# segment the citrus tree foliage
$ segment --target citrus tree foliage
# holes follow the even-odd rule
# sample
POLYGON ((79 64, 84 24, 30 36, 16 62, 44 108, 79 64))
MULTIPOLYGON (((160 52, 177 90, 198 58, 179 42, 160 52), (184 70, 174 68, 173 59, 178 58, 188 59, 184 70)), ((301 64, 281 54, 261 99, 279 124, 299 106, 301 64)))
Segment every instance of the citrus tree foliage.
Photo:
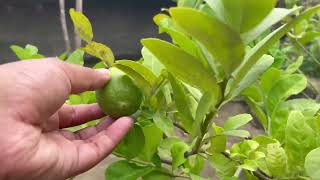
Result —
MULTIPOLYGON (((83 65, 84 52, 101 60, 94 68, 115 67, 129 75, 144 94, 144 100, 139 110, 135 115, 136 121, 134 126, 113 153, 122 159, 107 167, 105 173, 106 179, 136 180, 140 178, 144 180, 159 179, 168 180, 178 178, 197 180, 210 179, 210 177, 203 177, 201 173, 207 163, 220 179, 239 179, 241 175, 247 179, 315 179, 319 178, 320 154, 320 104, 311 99, 289 98, 300 93, 306 88, 308 79, 298 70, 303 61, 303 56, 284 69, 280 68, 278 60, 273 57, 269 50, 283 37, 301 22, 310 18, 315 13, 320 10, 320 6, 315 6, 304 11, 299 6, 291 9, 275 8, 276 0, 178 0, 177 5, 155 16, 154 21, 160 32, 168 34, 171 38, 170 42, 152 38, 142 39, 142 57, 139 61, 125 60, 115 60, 111 50, 108 46, 95 42, 92 28, 89 19, 79 12, 71 10, 70 14, 79 36, 86 42, 85 46, 68 55, 63 54, 60 58, 70 63, 83 65), (258 119, 265 130, 265 134, 253 137, 248 131, 242 129, 253 117, 249 114, 240 114, 225 120, 223 125, 216 125, 215 120, 223 106, 236 98, 242 98, 249 106, 253 115, 258 119), (240 141, 229 146, 230 137, 237 137, 240 141)), ((42 58, 35 47, 29 45, 25 48, 12 45, 12 49, 20 59, 42 58)), ((86 104, 96 102, 94 91, 76 95, 71 95, 67 103, 74 104, 86 104)), ((77 128, 96 124, 95 121, 77 128)))

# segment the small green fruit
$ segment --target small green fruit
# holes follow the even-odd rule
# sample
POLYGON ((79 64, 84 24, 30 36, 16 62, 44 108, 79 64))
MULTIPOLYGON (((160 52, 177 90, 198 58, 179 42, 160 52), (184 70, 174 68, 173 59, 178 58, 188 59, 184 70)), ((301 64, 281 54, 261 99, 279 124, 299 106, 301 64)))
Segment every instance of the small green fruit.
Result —
POLYGON ((135 84, 131 78, 119 69, 113 67, 109 69, 111 79, 103 88, 96 91, 96 95, 97 101, 103 112, 112 117, 117 118, 124 116, 128 116, 134 114, 139 108, 142 102, 143 96, 141 91, 135 84))

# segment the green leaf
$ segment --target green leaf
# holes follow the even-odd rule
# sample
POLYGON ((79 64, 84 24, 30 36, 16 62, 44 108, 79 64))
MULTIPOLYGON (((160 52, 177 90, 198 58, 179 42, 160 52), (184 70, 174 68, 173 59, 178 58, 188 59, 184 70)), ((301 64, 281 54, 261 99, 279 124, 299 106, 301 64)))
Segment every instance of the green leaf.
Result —
POLYGON ((266 159, 267 166, 270 172, 273 177, 282 177, 286 175, 287 167, 287 157, 285 151, 278 142, 273 144, 268 144, 267 148, 267 152, 266 159))
POLYGON ((78 95, 70 95, 68 100, 67 103, 71 105, 85 104, 89 104, 96 103, 96 95, 94 91, 86 91, 88 92, 84 92, 78 95))
POLYGON ((303 56, 300 56, 296 61, 288 66, 285 72, 288 74, 292 74, 299 70, 300 66, 303 64, 304 58, 303 56))
POLYGON ((211 7, 206 3, 199 6, 201 7, 197 8, 202 12, 208 15, 209 16, 213 17, 217 17, 216 12, 211 9, 211 7))
POLYGON ((185 158, 185 154, 190 148, 186 143, 180 142, 175 144, 174 144, 171 149, 172 162, 172 166, 173 170, 178 168, 181 165, 185 163, 187 159, 185 158))
POLYGON ((11 49, 20 60, 30 59, 30 57, 29 52, 25 51, 25 49, 21 47, 16 45, 13 45, 9 47, 11 48, 11 49))
POLYGON ((246 159, 245 159, 242 165, 238 166, 241 167, 243 169, 250 171, 256 171, 258 167, 258 162, 256 160, 246 159))
POLYGON ((120 180, 118 179, 125 180, 135 180, 147 174, 153 170, 155 168, 148 166, 139 166, 133 163, 131 163, 125 160, 120 160, 122 161, 118 161, 112 164, 106 169, 105 174, 105 179, 108 180, 120 180))
POLYGON ((267 146, 270 144, 274 144, 279 142, 277 140, 273 139, 270 137, 262 135, 260 135, 255 137, 254 136, 253 140, 259 143, 259 146, 257 150, 262 152, 267 153, 267 146))
POLYGON ((170 13, 175 22, 183 28, 187 32, 205 46, 206 49, 210 52, 213 57, 215 61, 219 62, 222 66, 226 75, 230 75, 241 63, 243 59, 245 51, 245 47, 240 37, 240 35, 218 20, 203 13, 199 11, 193 9, 187 8, 171 8, 170 13))
POLYGON ((159 153, 158 154, 162 157, 167 159, 171 159, 171 149, 174 144, 178 143, 183 142, 181 139, 172 137, 167 138, 163 139, 163 140, 160 145, 158 149, 159 153))
POLYGON ((274 138, 278 140, 282 143, 284 142, 285 136, 285 130, 287 123, 287 122, 290 112, 291 111, 286 108, 282 109, 277 109, 273 117, 269 122, 269 129, 268 127, 269 132, 272 136, 274 138), (271 131, 270 129, 271 127, 271 131))
POLYGON ((253 173, 249 171, 245 171, 244 174, 245 180, 259 180, 257 176, 256 178, 256 176, 252 174, 253 173))
POLYGON ((178 2, 177 6, 180 7, 191 7, 191 8, 195 6, 196 4, 196 0, 178 0, 178 2))
POLYGON ((298 99, 292 99, 285 102, 281 104, 281 108, 288 108, 290 110, 295 110, 300 111, 302 112, 307 111, 311 112, 312 115, 310 116, 314 116, 320 108, 320 105, 316 100, 310 99, 296 98, 298 99))
POLYGON ((195 174, 190 173, 192 174, 190 174, 191 180, 211 180, 209 178, 205 178, 195 174))
POLYGON ((102 69, 106 68, 106 64, 105 66, 104 62, 99 62, 96 64, 91 68, 96 69, 102 69))
POLYGON ((285 149, 288 156, 288 163, 290 166, 290 170, 295 171, 293 170, 297 171, 300 170, 298 169, 303 167, 305 158, 308 153, 313 149, 316 148, 317 143, 316 140, 316 135, 314 131, 307 123, 302 113, 298 111, 292 111, 289 116, 287 124, 285 131, 285 149))
POLYGON ((221 90, 215 79, 207 69, 197 60, 192 56, 186 53, 179 48, 171 44, 161 40, 157 39, 142 39, 142 44, 147 48, 165 65, 169 72, 179 79, 189 84, 189 85, 197 87, 204 91, 209 91, 213 93, 217 102, 219 102, 221 95, 221 90))
POLYGON ((304 32, 306 33, 302 36, 304 37, 299 38, 298 41, 303 45, 305 45, 311 42, 316 39, 320 36, 320 32, 316 31, 311 31, 307 32, 304 32))
POLYGON ((244 130, 228 130, 230 131, 225 131, 223 134, 226 136, 233 136, 237 137, 246 138, 250 137, 250 133, 248 131, 244 130))
POLYGON ((296 7, 291 9, 278 8, 274 8, 271 12, 259 25, 255 27, 251 30, 241 35, 242 38, 246 44, 248 44, 259 37, 261 34, 265 32, 269 29, 274 25, 278 23, 282 20, 295 12, 301 8, 296 7))
POLYGON ((20 60, 39 59, 44 58, 44 56, 40 54, 38 54, 38 48, 32 45, 27 44, 25 48, 19 47, 21 46, 14 45, 10 46, 11 49, 20 60))
POLYGON ((203 122, 206 117, 210 112, 214 106, 215 99, 211 93, 205 93, 200 100, 200 101, 197 108, 196 112, 195 121, 193 122, 192 129, 192 136, 194 137, 198 135, 199 135, 200 129, 203 122))
POLYGON ((224 129, 214 124, 212 126, 213 133, 213 137, 210 140, 210 147, 208 148, 208 152, 213 153, 218 153, 225 152, 227 143, 227 137, 223 135, 224 131, 224 129))
POLYGON ((82 104, 82 99, 80 95, 70 95, 68 100, 67 103, 71 105, 82 104))
POLYGON ((209 162, 212 167, 216 170, 217 174, 221 177, 232 177, 236 171, 238 164, 238 163, 228 158, 222 154, 220 153, 215 153, 211 156, 209 156, 209 162))
POLYGON ((261 57, 264 54, 269 50, 271 46, 275 44, 278 40, 294 27, 300 22, 303 20, 308 18, 320 9, 320 5, 312 7, 286 24, 274 31, 262 40, 252 49, 246 54, 244 61, 240 68, 234 73, 235 81, 231 84, 233 84, 232 87, 242 80, 242 79, 247 73, 256 63, 261 57))
POLYGON ((71 8, 69 12, 74 25, 77 32, 81 39, 89 43, 92 41, 93 36, 93 32, 91 24, 89 20, 85 15, 80 12, 76 11, 72 8, 71 8))
POLYGON ((237 86, 237 88, 232 92, 231 97, 228 98, 231 99, 232 99, 240 94, 243 90, 251 85, 256 81, 257 81, 260 76, 273 64, 274 60, 273 56, 265 55, 261 57, 261 58, 257 63, 256 65, 252 67, 247 74, 241 81, 237 86))
POLYGON ((156 76, 160 76, 161 72, 164 68, 164 67, 161 63, 147 48, 143 47, 141 53, 143 57, 143 62, 142 64, 151 70, 156 76))
POLYGON ((38 54, 38 48, 35 46, 28 44, 27 44, 25 48, 25 51, 26 49, 29 53, 30 54, 34 55, 37 54, 38 54))
POLYGON ((71 64, 74 64, 83 66, 84 64, 84 51, 83 51, 79 49, 77 50, 76 50, 71 54, 70 55, 66 61, 67 62, 71 64))
POLYGON ((305 159, 305 162, 304 167, 307 174, 309 176, 313 179, 318 179, 320 176, 320 168, 319 170, 320 164, 320 148, 317 148, 308 153, 308 154, 305 159))
POLYGON ((200 174, 202 171, 204 167, 205 163, 205 161, 203 157, 199 155, 191 155, 193 156, 189 156, 186 163, 185 164, 185 168, 188 168, 191 173, 196 174, 200 174))
POLYGON ((105 63, 109 68, 113 64, 115 59, 112 51, 110 48, 103 44, 92 41, 92 42, 89 43, 84 47, 81 49, 84 51, 88 54, 90 55, 98 58, 105 63))
POLYGON ((162 130, 162 132, 166 134, 168 136, 174 134, 174 129, 173 122, 166 116, 166 112, 164 111, 159 110, 154 114, 153 119, 153 120, 155 124, 158 128, 162 130))
POLYGON ((193 118, 189 101, 186 95, 186 92, 182 84, 171 75, 169 73, 169 79, 172 87, 174 100, 175 100, 175 104, 177 109, 180 113, 183 118, 183 125, 187 130, 191 131, 192 128, 193 118))
POLYGON ((88 91, 81 93, 80 96, 82 100, 80 101, 82 101, 81 104, 92 104, 97 102, 96 99, 96 92, 94 91, 88 91))
POLYGON ((259 143, 255 141, 251 140, 245 140, 239 143, 240 144, 235 144, 231 147, 230 151, 231 155, 231 157, 242 157, 247 158, 251 155, 249 154, 253 152, 259 147, 259 143))
POLYGON ((59 59, 63 61, 67 59, 68 55, 68 52, 67 51, 62 53, 58 56, 59 59))
POLYGON ((145 139, 142 128, 138 125, 134 125, 134 126, 128 133, 125 137, 117 147, 114 152, 115 153, 125 157, 129 159, 131 159, 137 156, 141 153, 143 148, 145 144, 145 139))
POLYGON ((262 108, 258 102, 256 102, 251 98, 245 98, 245 102, 249 105, 250 109, 255 115, 258 119, 259 121, 263 126, 266 131, 268 125, 268 121, 267 116, 262 108))
POLYGON ((245 97, 250 98, 250 100, 251 100, 257 103, 263 101, 263 97, 260 87, 256 84, 254 84, 250 86, 244 90, 241 94, 241 95, 245 97))
POLYGON ((272 67, 261 76, 260 81, 260 85, 265 94, 268 94, 270 90, 274 85, 282 76, 282 71, 276 68, 274 68, 272 67))
POLYGON ((232 0, 234 1, 226 0, 205 0, 209 5, 217 14, 220 19, 231 27, 238 32, 242 33, 247 32, 259 24, 265 19, 268 14, 272 11, 276 4, 276 0, 259 1, 251 0, 232 0))
POLYGON ((235 130, 245 125, 251 121, 252 120, 252 116, 249 114, 239 114, 241 115, 237 115, 232 117, 225 121, 224 125, 224 129, 227 131, 231 130, 235 130))
POLYGON ((305 89, 307 85, 307 80, 305 76, 299 74, 296 74, 292 75, 286 76, 279 80, 271 89, 268 95, 267 96, 267 100, 266 105, 267 111, 270 115, 272 117, 279 104, 291 96, 299 93, 305 89))
POLYGON ((147 98, 151 96, 150 95, 152 91, 152 87, 151 85, 143 76, 133 69, 127 66, 120 64, 114 64, 114 68, 115 67, 119 69, 124 72, 132 78, 136 84, 142 91, 147 98))
POLYGON ((148 68, 137 62, 129 60, 119 60, 121 61, 117 61, 113 66, 122 65, 122 66, 126 66, 132 69, 142 76, 149 84, 153 86, 155 83, 157 78, 155 74, 150 70, 148 68))
POLYGON ((142 177, 143 180, 172 180, 175 179, 168 174, 170 173, 167 173, 160 171, 154 170, 156 171, 153 171, 142 177))
POLYGON ((194 41, 181 30, 181 28, 177 27, 177 26, 169 16, 163 14, 159 14, 154 17, 154 20, 159 27, 160 33, 165 32, 170 35, 172 39, 174 44, 178 45, 181 49, 200 60, 206 68, 208 67, 208 63, 205 59, 199 47, 195 41, 194 41))
POLYGON ((143 127, 142 126, 145 139, 145 145, 140 155, 138 156, 142 159, 146 161, 150 161, 153 157, 153 156, 156 152, 159 145, 163 137, 163 134, 161 130, 154 124, 152 124, 148 125, 143 127))

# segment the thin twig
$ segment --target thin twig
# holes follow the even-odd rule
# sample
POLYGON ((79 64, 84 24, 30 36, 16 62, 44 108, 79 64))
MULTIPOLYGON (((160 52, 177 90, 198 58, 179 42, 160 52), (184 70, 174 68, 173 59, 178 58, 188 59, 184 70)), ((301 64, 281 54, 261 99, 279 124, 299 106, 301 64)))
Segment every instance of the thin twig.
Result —
MULTIPOLYGON (((259 178, 257 179, 264 180, 271 180, 272 178, 267 175, 260 170, 259 169, 255 171, 253 171, 253 175, 257 177, 259 178)), ((225 152, 221 152, 221 154, 225 156, 227 158, 231 160, 235 160, 231 158, 229 153, 225 152)), ((236 162, 240 163, 239 161, 236 162)))
POLYGON ((241 174, 243 169, 241 168, 243 167, 238 167, 234 175, 234 177, 239 177, 241 174))
POLYGON ((270 180, 272 179, 268 177, 263 173, 259 170, 255 171, 253 171, 254 176, 258 177, 259 180, 270 180))
MULTIPOLYGON (((190 154, 197 154, 200 150, 203 143, 203 141, 204 137, 208 130, 209 126, 211 123, 213 119, 216 115, 218 111, 219 108, 215 110, 209 113, 209 114, 206 118, 201 126, 201 129, 200 134, 197 140, 196 141, 194 149, 192 150, 190 154)), ((220 107, 220 104, 217 106, 220 107)))
POLYGON ((161 162, 168 165, 172 165, 172 161, 165 159, 161 158, 161 162))
POLYGON ((310 52, 295 38, 294 39, 297 44, 306 54, 310 56, 313 61, 320 67, 320 61, 310 52))
MULTIPOLYGON (((309 79, 309 77, 307 83, 308 81, 308 85, 310 89, 314 94, 316 96, 320 94, 320 92, 318 90, 312 83, 309 79)), ((298 72, 303 75, 306 76, 303 71, 302 72, 299 68, 298 71, 298 72)))
POLYGON ((174 126, 178 128, 183 131, 183 132, 188 134, 188 131, 183 127, 179 124, 175 122, 174 123, 173 122, 174 126))
POLYGON ((68 54, 71 50, 71 45, 69 36, 68 31, 66 20, 65 5, 65 0, 59 0, 60 14, 60 21, 63 34, 63 36, 65 44, 66 51, 68 54))
MULTIPOLYGON (((77 49, 81 47, 81 40, 79 36, 77 34, 76 29, 74 29, 74 34, 75 48, 77 49)), ((83 12, 83 0, 76 0, 76 11, 83 12)))

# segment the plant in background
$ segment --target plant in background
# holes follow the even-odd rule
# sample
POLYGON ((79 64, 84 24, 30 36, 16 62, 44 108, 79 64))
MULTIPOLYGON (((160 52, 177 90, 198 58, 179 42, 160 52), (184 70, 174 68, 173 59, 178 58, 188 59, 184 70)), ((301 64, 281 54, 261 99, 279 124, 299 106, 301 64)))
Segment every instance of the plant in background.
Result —
MULTIPOLYGON (((320 76, 319 72, 320 68, 320 64, 319 37, 320 33, 319 32, 319 13, 315 13, 315 15, 309 18, 302 21, 293 28, 285 39, 282 38, 281 45, 277 47, 282 49, 281 50, 277 49, 273 50, 279 53, 275 54, 276 58, 279 54, 283 59, 287 59, 287 62, 282 65, 286 66, 303 55, 305 59, 304 63, 301 67, 301 70, 307 75, 312 77, 319 78, 320 76), (278 52, 281 51, 281 53, 278 52)), ((309 8, 315 5, 318 2, 314 0, 299 1, 295 0, 286 0, 284 5, 282 6, 293 7, 296 5, 301 6, 305 9, 309 8)), ((314 88, 310 87, 311 92, 310 96, 314 97, 319 94, 318 89, 316 92, 314 88)))
MULTIPOLYGON (((290 96, 300 93, 307 86, 307 80, 304 75, 295 73, 302 63, 302 58, 284 70, 277 68, 274 59, 269 53, 271 48, 284 36, 301 22, 320 10, 319 5, 300 13, 301 8, 297 7, 290 9, 275 8, 276 0, 261 1, 235 0, 178 0, 179 5, 153 17, 161 33, 166 33, 172 38, 172 43, 153 38, 143 39, 142 59, 138 61, 124 60, 115 61, 112 52, 107 46, 93 41, 92 27, 89 21, 82 13, 70 9, 70 14, 79 35, 86 43, 84 47, 71 54, 66 61, 82 65, 84 52, 102 60, 94 67, 111 67, 120 70, 133 80, 136 86, 140 88, 144 97, 141 106, 135 114, 137 118, 134 126, 112 154, 123 158, 107 167, 105 174, 107 180, 117 179, 130 180, 141 178, 145 180, 152 179, 168 179, 181 178, 197 180, 208 179, 201 174, 207 161, 220 179, 237 179, 244 175, 246 179, 279 179, 318 178, 320 161, 317 157, 319 153, 319 104, 312 100, 300 99, 287 100, 290 96), (251 114, 242 114, 227 118, 222 125, 216 125, 215 120, 223 106, 238 97, 243 97, 266 130, 266 135, 251 137, 250 132, 240 129, 252 120, 251 114), (227 147, 230 137, 237 137, 240 142, 227 147), (281 26, 269 33, 270 28, 282 22, 281 26)), ((96 101, 94 91, 71 96, 68 103, 91 103, 96 101)), ((14 51, 21 57, 20 52, 27 53, 29 58, 38 53, 27 48, 22 51, 14 51)))

